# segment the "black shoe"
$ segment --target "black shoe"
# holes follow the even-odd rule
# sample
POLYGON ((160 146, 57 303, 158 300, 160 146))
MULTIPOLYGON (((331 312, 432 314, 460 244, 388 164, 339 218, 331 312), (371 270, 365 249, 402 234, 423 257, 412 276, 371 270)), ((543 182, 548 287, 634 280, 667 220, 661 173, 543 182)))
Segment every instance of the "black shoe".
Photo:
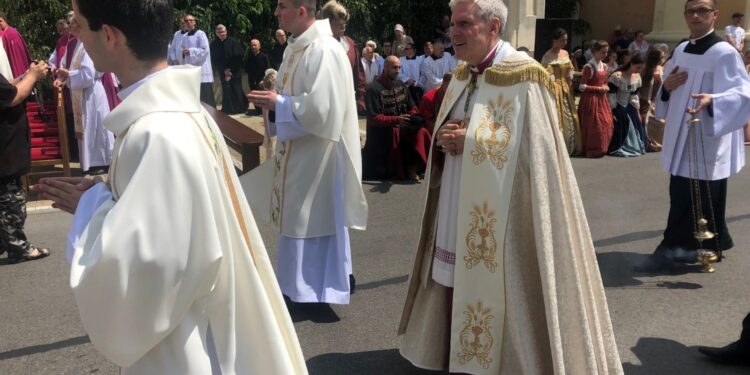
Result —
POLYGON ((356 284, 356 280, 352 273, 349 276, 350 290, 350 294, 354 294, 355 292, 356 284))
POLYGON ((750 348, 741 347, 739 342, 735 342, 723 348, 699 347, 698 350, 715 362, 722 364, 741 365, 750 366, 750 348))

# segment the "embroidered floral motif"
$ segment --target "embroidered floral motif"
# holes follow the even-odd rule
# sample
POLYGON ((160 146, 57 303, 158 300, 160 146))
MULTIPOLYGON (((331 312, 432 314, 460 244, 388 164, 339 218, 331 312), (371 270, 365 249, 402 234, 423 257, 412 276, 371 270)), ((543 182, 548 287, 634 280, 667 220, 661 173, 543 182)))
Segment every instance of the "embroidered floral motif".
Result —
POLYGON ((282 196, 281 198, 281 193, 283 185, 283 179, 281 175, 281 169, 282 163, 287 152, 286 149, 287 143, 284 142, 279 144, 278 150, 274 158, 274 185, 272 191, 270 212, 272 221, 275 225, 280 226, 281 206, 282 196))
POLYGON ((461 350, 458 354, 459 364, 465 364, 475 359, 484 369, 488 369, 493 360, 490 356, 490 351, 494 344, 494 340, 491 333, 491 322, 494 318, 489 308, 485 308, 480 299, 476 306, 468 305, 464 315, 465 319, 463 328, 460 333, 459 342, 460 340, 461 350))
POLYGON ((495 272, 497 265, 495 258, 497 250, 497 243, 495 235, 495 225, 496 221, 495 212, 489 208, 488 204, 486 201, 482 206, 474 205, 470 214, 471 218, 469 231, 466 236, 466 244, 468 248, 468 254, 464 256, 464 259, 467 269, 471 269, 482 261, 491 273, 495 272))
POLYGON ((475 147, 471 154, 475 165, 481 164, 485 159, 489 159, 490 161, 498 170, 503 168, 508 159, 505 154, 511 141, 511 133, 510 128, 511 114, 513 110, 513 105, 512 101, 505 102, 503 96, 499 95, 497 103, 489 100, 485 110, 486 114, 477 128, 474 135, 475 141, 475 147))

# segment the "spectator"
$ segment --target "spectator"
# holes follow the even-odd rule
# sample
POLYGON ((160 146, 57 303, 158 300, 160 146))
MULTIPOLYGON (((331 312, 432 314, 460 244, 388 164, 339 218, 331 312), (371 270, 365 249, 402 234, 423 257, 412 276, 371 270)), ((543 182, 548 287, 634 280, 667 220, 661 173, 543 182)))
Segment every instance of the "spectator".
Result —
POLYGON ((414 45, 414 40, 410 36, 406 36, 404 27, 400 24, 396 24, 394 28, 394 32, 395 36, 393 44, 394 51, 393 52, 396 56, 401 57, 405 55, 405 46, 410 43, 414 45))
POLYGON ((741 26, 744 16, 745 15, 736 11, 732 16, 732 22, 730 25, 726 26, 724 32, 726 41, 732 45, 739 51, 744 51, 745 31, 741 26))
MULTIPOLYGON (((433 39, 442 39, 445 50, 452 54, 453 52, 451 40, 451 23, 449 15, 444 15, 442 19, 440 24, 436 27, 434 32, 433 39)), ((426 54, 428 56, 432 54, 426 54)))
POLYGON ((612 138, 609 145, 609 155, 621 157, 631 157, 643 155, 646 151, 647 140, 644 128, 640 119, 640 115, 636 106, 639 101, 638 92, 642 85, 641 77, 639 73, 644 67, 644 60, 637 53, 629 63, 624 65, 609 77, 610 90, 614 95, 614 102, 610 103, 613 107, 613 127, 612 138))
POLYGON ((197 27, 196 20, 193 15, 187 14, 185 18, 187 32, 180 38, 179 45, 180 50, 177 56, 179 65, 187 64, 201 67, 201 75, 200 100, 210 106, 215 107, 216 103, 213 90, 213 71, 211 66, 210 49, 208 39, 205 33, 197 27))
POLYGON ((353 86, 355 90, 357 109, 359 113, 365 111, 365 96, 366 86, 364 72, 360 58, 360 53, 354 40, 345 35, 346 28, 349 17, 348 10, 335 0, 329 0, 323 7, 320 12, 320 17, 329 21, 333 35, 340 43, 347 55, 352 72, 353 80, 353 86))
POLYGON ((612 128, 613 124, 611 107, 607 95, 609 89, 607 79, 607 67, 602 61, 610 49, 606 41, 598 41, 593 47, 594 58, 584 66, 579 88, 582 92, 578 108, 578 115, 581 127, 582 149, 584 156, 590 158, 597 158, 602 157, 607 153, 612 135, 612 128))
POLYGON ((608 75, 614 73, 619 67, 620 66, 617 61, 618 54, 617 52, 613 50, 609 50, 606 58, 605 59, 605 63, 607 66, 608 75))
POLYGON ((215 31, 217 37, 211 44, 211 50, 212 66, 221 82, 222 92, 222 112, 229 114, 236 114, 245 112, 248 107, 248 103, 242 88, 242 65, 243 51, 240 43, 235 39, 227 35, 227 29, 224 25, 218 24, 215 31))
POLYGON ((365 82, 369 85, 373 80, 377 78, 378 74, 378 67, 377 62, 375 58, 375 54, 372 47, 366 46, 362 52, 361 63, 363 67, 365 75, 365 82))
POLYGON ((424 170, 431 136, 424 127, 424 121, 418 114, 418 110, 408 94, 406 85, 398 79, 400 71, 400 60, 394 56, 389 56, 386 60, 383 75, 368 86, 367 97, 367 138, 363 153, 363 179, 389 179, 419 181, 418 174, 424 170))
POLYGON ((581 138, 579 122, 576 113, 575 100, 573 95, 572 84, 573 72, 574 68, 570 59, 568 52, 564 49, 568 42, 568 36, 567 31, 561 28, 556 28, 552 33, 552 48, 544 54, 541 62, 545 69, 550 73, 553 80, 553 84, 552 91, 555 97, 558 117, 558 123, 564 142, 567 151, 569 155, 576 155, 581 153, 581 138))
POLYGON ((384 41, 386 42, 383 42, 383 55, 382 53, 383 58, 385 58, 389 56, 394 54, 392 48, 392 42, 388 41, 384 41))
POLYGON ((423 59, 417 56, 414 44, 407 44, 405 47, 405 56, 400 58, 401 68, 399 79, 406 84, 410 96, 415 105, 419 104, 424 93, 422 85, 420 83, 420 66, 423 59))
POLYGON ((619 66, 621 66, 629 63, 633 55, 631 51, 626 49, 627 50, 621 50, 617 52, 617 61, 619 66))
POLYGON ((271 52, 270 61, 273 69, 278 71, 283 60, 284 52, 287 46, 287 37, 286 32, 282 29, 277 29, 275 35, 277 43, 274 47, 271 52))
POLYGON ((451 72, 456 68, 457 63, 454 57, 449 53, 444 51, 443 45, 441 40, 433 40, 433 55, 424 59, 420 67, 421 82, 423 89, 428 91, 438 86, 442 83, 442 78, 445 73, 451 72))
POLYGON ((5 51, 11 67, 13 78, 17 78, 27 71, 30 65, 31 61, 30 55, 24 39, 19 32, 8 24, 7 17, 0 11, 0 33, 5 51))
MULTIPOLYGON (((248 84, 250 91, 258 90, 262 90, 261 83, 265 76, 265 73, 267 69, 271 68, 271 62, 267 54, 261 52, 261 45, 259 39, 252 39, 250 42, 250 46, 246 55, 245 68, 247 74, 248 84)), ((252 111, 248 109, 245 115, 262 115, 261 107, 255 106, 255 109, 252 111)))
POLYGON ((26 115, 25 101, 34 88, 35 84, 47 75, 47 64, 43 62, 33 63, 22 78, 9 81, 4 77, 0 75, 0 161, 0 229, 0 256, 7 251, 9 263, 16 263, 44 258, 50 254, 49 249, 39 248, 30 244, 24 232, 24 225, 26 217, 26 203, 25 194, 20 178, 30 170, 31 160, 29 126, 26 115))
POLYGON ((372 48, 375 60, 377 67, 377 76, 378 76, 383 73, 382 72, 384 63, 384 57, 376 52, 377 48, 377 44, 376 42, 372 40, 368 40, 365 45, 372 48))
POLYGON ((441 85, 425 93, 419 106, 419 112, 425 121, 425 127, 430 134, 433 134, 436 119, 440 111, 444 96, 448 86, 452 78, 452 73, 446 73, 443 78, 443 81, 441 85))
POLYGON ((644 60, 649 49, 649 43, 645 39, 645 33, 639 30, 635 32, 635 38, 632 43, 628 46, 628 50, 630 50, 632 56, 639 55, 643 61, 644 60))

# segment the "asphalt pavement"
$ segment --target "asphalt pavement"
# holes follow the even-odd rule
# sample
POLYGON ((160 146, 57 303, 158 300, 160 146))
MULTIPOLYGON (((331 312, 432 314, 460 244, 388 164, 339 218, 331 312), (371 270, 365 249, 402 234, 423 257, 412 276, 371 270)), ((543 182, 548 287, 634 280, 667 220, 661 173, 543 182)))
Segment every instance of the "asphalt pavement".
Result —
MULTIPOLYGON (((633 271, 659 243, 666 220, 668 207, 668 175, 658 167, 659 153, 636 158, 572 159, 595 244, 620 354, 626 374, 691 374, 750 374, 750 368, 722 367, 707 361, 696 350, 697 345, 722 346, 738 338, 742 319, 750 310, 750 255, 747 250, 750 240, 750 176, 746 170, 729 180, 727 218, 736 246, 713 274, 700 273, 700 267, 687 267, 668 274, 646 274, 633 271)), ((294 315, 295 325, 311 374, 436 374, 416 369, 398 355, 396 331, 405 296, 407 279, 416 242, 425 185, 369 181, 364 186, 370 206, 369 226, 366 232, 351 231, 354 266, 358 287, 349 306, 335 306, 323 316, 294 315)), ((36 210, 28 217, 26 230, 34 244, 52 248, 53 253, 48 259, 9 266, 0 257, 0 374, 117 374, 117 368, 98 353, 89 340, 80 322, 73 297, 68 287, 68 271, 64 257, 65 235, 71 220, 69 215, 55 210, 36 210)), ((275 235, 269 226, 263 224, 261 231, 269 252, 274 257, 275 235)))

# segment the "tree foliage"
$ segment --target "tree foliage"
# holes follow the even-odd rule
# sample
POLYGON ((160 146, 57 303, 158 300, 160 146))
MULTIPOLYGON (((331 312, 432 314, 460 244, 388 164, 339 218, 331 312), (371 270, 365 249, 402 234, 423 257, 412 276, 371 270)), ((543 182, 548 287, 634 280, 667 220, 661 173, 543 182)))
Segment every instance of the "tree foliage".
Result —
MULTIPOLYGON (((418 44, 431 39, 435 27, 448 11, 447 0, 436 1, 430 0, 339 0, 350 11, 350 19, 347 33, 355 39, 361 47, 366 40, 373 39, 380 43, 393 38, 393 27, 398 23, 402 24, 418 44)), ((213 38, 213 28, 220 23, 226 25, 230 34, 245 43, 251 38, 258 38, 269 49, 273 42, 273 36, 278 24, 273 15, 276 0, 174 0, 174 28, 177 29, 177 18, 187 13, 193 14, 198 22, 198 26, 213 38)), ((25 39, 33 59, 46 59, 50 54, 58 38, 55 29, 57 19, 63 18, 71 8, 71 0, 0 0, 0 11, 5 13, 10 24, 18 29, 25 39)))

